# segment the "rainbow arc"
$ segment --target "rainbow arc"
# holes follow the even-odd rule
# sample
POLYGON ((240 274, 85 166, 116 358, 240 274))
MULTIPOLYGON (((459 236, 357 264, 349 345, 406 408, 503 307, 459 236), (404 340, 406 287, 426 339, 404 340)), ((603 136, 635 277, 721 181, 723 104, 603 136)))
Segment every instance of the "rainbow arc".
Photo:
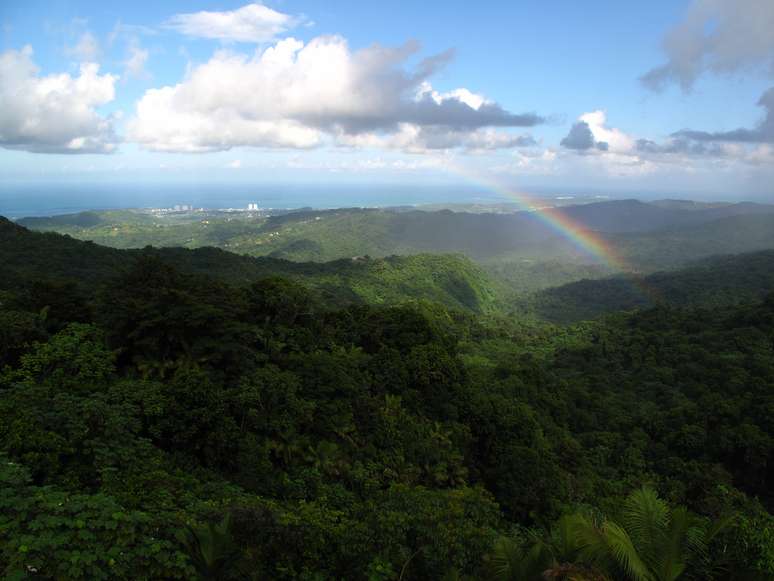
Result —
POLYGON ((632 267, 600 233, 590 229, 572 219, 559 208, 545 204, 545 200, 540 200, 525 192, 517 190, 504 184, 490 176, 486 176, 456 164, 447 164, 446 167, 472 184, 484 188, 502 198, 515 202, 524 211, 529 211, 552 230, 569 241, 577 248, 597 262, 626 277, 637 291, 650 302, 655 302, 658 298, 657 292, 648 286, 632 267))

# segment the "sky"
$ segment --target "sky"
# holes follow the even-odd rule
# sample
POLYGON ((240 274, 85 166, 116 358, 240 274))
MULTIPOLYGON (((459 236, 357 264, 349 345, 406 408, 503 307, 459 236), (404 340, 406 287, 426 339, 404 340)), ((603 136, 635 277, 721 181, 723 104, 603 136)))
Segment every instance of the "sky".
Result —
POLYGON ((537 1, 477 2, 363 2, 279 0, 267 3, 174 1, 3 1, 0 5, 0 181, 11 184, 235 183, 465 185, 501 190, 594 192, 774 201, 774 0, 537 1))

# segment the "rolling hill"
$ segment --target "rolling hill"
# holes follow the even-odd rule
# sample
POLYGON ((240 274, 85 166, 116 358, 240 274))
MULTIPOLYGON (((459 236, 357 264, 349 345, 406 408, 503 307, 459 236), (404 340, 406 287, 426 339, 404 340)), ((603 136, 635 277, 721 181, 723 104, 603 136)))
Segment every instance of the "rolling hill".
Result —
POLYGON ((394 304, 412 300, 430 300, 454 308, 478 312, 491 311, 498 299, 498 286, 490 281, 484 272, 467 258, 457 255, 435 255, 397 256, 375 259, 365 256, 324 263, 298 263, 276 258, 243 256, 215 248, 188 249, 180 248, 148 248, 141 250, 119 250, 53 233, 34 232, 0 217, 0 261, 2 272, 0 287, 18 284, 20 280, 66 279, 87 285, 98 285, 115 276, 142 253, 154 254, 183 272, 206 275, 236 284, 248 284, 262 278, 280 276, 299 281, 317 292, 328 303, 339 306, 346 303, 394 304))
MULTIPOLYGON (((494 213, 351 208, 325 211, 307 210, 268 216, 254 213, 201 212, 158 214, 136 211, 91 212, 50 218, 26 218, 18 223, 35 230, 55 231, 116 248, 139 248, 149 245, 193 248, 211 246, 246 255, 321 262, 363 255, 379 257, 428 253, 461 253, 483 264, 558 261, 565 264, 593 264, 594 259, 586 254, 534 212, 494 213)), ((634 271, 648 271, 677 266, 691 260, 718 253, 742 252, 774 247, 774 206, 747 203, 699 205, 687 202, 665 201, 648 204, 633 199, 562 207, 556 211, 581 227, 596 232, 625 257, 634 271)))
POLYGON ((680 270, 660 272, 642 277, 619 276, 594 280, 582 280, 553 288, 545 289, 518 303, 523 311, 535 313, 541 318, 558 323, 566 323, 595 318, 611 312, 649 307, 659 303, 680 307, 702 307, 707 308, 748 303, 759 300, 774 289, 774 249, 751 253, 711 257, 697 262, 680 270))

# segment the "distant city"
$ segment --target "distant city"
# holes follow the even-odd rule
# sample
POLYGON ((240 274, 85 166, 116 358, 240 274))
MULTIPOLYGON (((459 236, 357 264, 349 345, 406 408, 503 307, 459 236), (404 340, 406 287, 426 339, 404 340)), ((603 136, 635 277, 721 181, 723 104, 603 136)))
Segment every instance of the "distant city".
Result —
MULTIPOLYGON (((211 211, 203 207, 195 207, 190 204, 176 204, 170 207, 160 208, 151 208, 147 210, 154 214, 180 213, 185 212, 200 212, 211 211)), ((259 207, 258 203, 248 203, 247 208, 219 208, 215 211, 224 212, 264 212, 263 208, 259 207)))

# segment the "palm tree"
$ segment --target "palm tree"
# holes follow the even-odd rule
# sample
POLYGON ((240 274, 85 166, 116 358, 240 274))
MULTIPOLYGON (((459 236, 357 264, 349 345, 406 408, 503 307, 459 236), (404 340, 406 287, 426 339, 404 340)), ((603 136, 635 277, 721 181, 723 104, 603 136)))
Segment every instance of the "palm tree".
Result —
POLYGON ((241 568, 241 551, 231 533, 230 516, 228 513, 218 524, 208 523, 201 525, 187 525, 185 530, 178 536, 185 548, 201 580, 225 580, 233 577, 241 568))
POLYGON ((576 515, 571 532, 580 549, 579 556, 582 562, 595 565, 615 575, 622 575, 633 581, 674 581, 698 575, 699 568, 707 564, 709 543, 727 524, 728 520, 722 520, 710 526, 703 520, 693 515, 684 507, 672 508, 649 487, 644 487, 631 493, 624 504, 619 523, 608 519, 600 522, 586 515, 576 515))
POLYGON ((528 543, 520 543, 511 538, 503 537, 497 541, 490 559, 490 567, 494 578, 500 581, 538 581, 551 580, 574 581, 608 581, 607 577, 592 566, 579 562, 581 548, 574 535, 574 529, 577 519, 577 515, 567 515, 560 519, 545 539, 533 534, 528 543))
POLYGON ((542 579, 542 573, 550 566, 551 556, 546 552, 543 542, 538 537, 533 538, 531 543, 522 543, 510 537, 502 537, 496 541, 489 563, 493 577, 498 581, 529 581, 542 579))
POLYGON ((610 519, 600 519, 586 513, 577 513, 561 517, 547 537, 533 536, 528 543, 521 543, 509 538, 501 538, 496 544, 489 561, 493 575, 498 581, 538 581, 554 579, 568 581, 605 581, 611 579, 627 579, 633 581, 673 581, 692 578, 706 578, 706 568, 709 563, 708 547, 714 537, 728 524, 728 520, 722 520, 710 525, 683 507, 672 508, 648 486, 635 491, 626 499, 618 522, 610 519))

